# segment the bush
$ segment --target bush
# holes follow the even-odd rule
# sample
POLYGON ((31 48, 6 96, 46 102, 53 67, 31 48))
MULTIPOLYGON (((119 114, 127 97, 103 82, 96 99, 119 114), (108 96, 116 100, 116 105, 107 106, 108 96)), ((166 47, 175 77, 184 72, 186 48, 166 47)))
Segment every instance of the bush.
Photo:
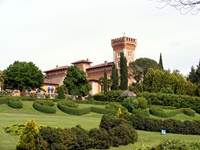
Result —
POLYGON ((108 101, 106 99, 106 95, 105 97, 104 93, 98 93, 93 96, 94 98, 94 100, 101 101, 108 101))
POLYGON ((111 146, 112 146, 110 135, 108 133, 105 129, 91 129, 89 132, 89 136, 94 139, 94 142, 92 147, 96 149, 107 149, 111 146))
POLYGON ((0 97, 0 104, 7 104, 7 102, 11 99, 13 98, 11 97, 5 96, 7 97, 0 97))
POLYGON ((120 108, 123 113, 129 111, 119 103, 115 102, 109 102, 106 106, 105 108, 108 109, 116 110, 117 112, 118 108, 120 108))
POLYGON ((74 108, 78 108, 78 105, 74 102, 70 100, 63 100, 59 102, 60 105, 64 105, 65 106, 74 108))
POLYGON ((128 97, 124 99, 122 103, 122 107, 123 106, 130 112, 134 111, 133 110, 138 108, 138 102, 136 98, 137 97, 128 97))
POLYGON ((94 98, 94 100, 101 101, 116 102, 121 102, 122 100, 120 97, 120 96, 123 91, 121 90, 110 90, 112 91, 108 91, 105 96, 104 93, 98 93, 93 96, 94 98))
POLYGON ((136 109, 132 111, 133 114, 137 114, 143 116, 149 117, 150 114, 148 110, 142 109, 136 109))
POLYGON ((90 136, 89 138, 88 131, 84 130, 81 126, 78 125, 78 126, 72 128, 72 129, 76 134, 76 139, 77 139, 75 144, 74 145, 74 149, 84 150, 92 148, 92 146, 94 142, 94 141, 90 136))
POLYGON ((194 117, 196 112, 192 109, 190 108, 183 108, 183 113, 189 116, 190 116, 194 117))
POLYGON ((34 101, 33 106, 35 109, 41 112, 48 113, 56 113, 56 107, 54 103, 54 102, 46 100, 36 100, 38 101, 34 101))
POLYGON ((9 107, 10 107, 14 108, 19 109, 23 108, 23 104, 21 100, 22 99, 16 98, 10 98, 7 103, 9 107))
POLYGON ((69 114, 78 115, 82 115, 90 113, 91 109, 90 107, 80 108, 76 108, 77 106, 78 105, 74 103, 74 105, 73 103, 69 102, 69 103, 67 101, 60 101, 59 103, 58 101, 57 107, 62 111, 69 114), (68 104, 70 104, 71 103, 72 105, 68 106, 68 104))
POLYGON ((62 86, 60 86, 56 88, 58 92, 58 97, 56 98, 61 99, 65 99, 66 98, 64 92, 64 87, 62 86))
POLYGON ((96 113, 103 114, 109 114, 116 115, 117 111, 118 110, 108 109, 95 107, 91 107, 91 111, 96 113))
POLYGON ((138 108, 145 109, 147 108, 147 102, 146 98, 142 97, 139 97, 137 98, 138 102, 138 108))

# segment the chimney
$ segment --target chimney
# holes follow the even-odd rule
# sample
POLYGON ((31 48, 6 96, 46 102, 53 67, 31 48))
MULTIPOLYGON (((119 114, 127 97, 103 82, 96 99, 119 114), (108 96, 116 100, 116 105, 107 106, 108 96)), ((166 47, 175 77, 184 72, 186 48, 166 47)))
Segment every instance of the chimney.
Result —
POLYGON ((56 68, 58 68, 58 65, 56 65, 56 68))
POLYGON ((104 61, 105 64, 107 64, 107 61, 104 61))

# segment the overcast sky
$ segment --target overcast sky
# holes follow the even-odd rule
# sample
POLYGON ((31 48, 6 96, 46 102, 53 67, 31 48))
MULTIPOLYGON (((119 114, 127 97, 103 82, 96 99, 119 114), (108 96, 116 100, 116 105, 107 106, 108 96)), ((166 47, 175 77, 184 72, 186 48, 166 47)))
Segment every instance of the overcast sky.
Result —
POLYGON ((88 58, 94 65, 106 61, 113 61, 112 54, 111 39, 121 37, 124 31, 127 37, 137 38, 137 45, 135 53, 135 59, 145 57, 153 59, 158 62, 160 53, 162 54, 164 68, 172 71, 177 68, 182 74, 187 75, 192 65, 196 67, 200 58, 200 13, 196 15, 192 15, 189 13, 181 16, 180 12, 168 6, 162 9, 158 9, 161 5, 155 1, 145 0, 57 0, 0 0, 0 70, 4 70, 15 61, 31 61, 43 71, 57 67, 55 66, 69 65, 75 61, 88 58))

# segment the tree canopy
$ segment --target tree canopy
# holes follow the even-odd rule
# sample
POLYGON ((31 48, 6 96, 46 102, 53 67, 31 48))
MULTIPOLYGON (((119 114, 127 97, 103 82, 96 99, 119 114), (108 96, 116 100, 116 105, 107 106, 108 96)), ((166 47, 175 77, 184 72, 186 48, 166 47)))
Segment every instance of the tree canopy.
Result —
POLYGON ((23 89, 25 90, 29 88, 34 89, 42 86, 44 81, 44 78, 41 70, 31 62, 25 62, 15 61, 13 64, 9 65, 9 67, 3 71, 3 75, 4 83, 5 87, 11 89, 19 89, 21 92, 23 89))
POLYGON ((90 85, 86 75, 84 71, 80 70, 76 65, 74 66, 72 66, 68 67, 67 72, 67 74, 65 78, 63 84, 64 82, 65 87, 67 88, 68 94, 80 97, 83 97, 89 95, 89 91, 91 90, 91 85, 90 85))
POLYGON ((116 67, 115 63, 113 63, 112 68, 111 81, 112 82, 111 86, 111 90, 118 90, 119 86, 118 85, 119 76, 118 78, 118 69, 116 67))

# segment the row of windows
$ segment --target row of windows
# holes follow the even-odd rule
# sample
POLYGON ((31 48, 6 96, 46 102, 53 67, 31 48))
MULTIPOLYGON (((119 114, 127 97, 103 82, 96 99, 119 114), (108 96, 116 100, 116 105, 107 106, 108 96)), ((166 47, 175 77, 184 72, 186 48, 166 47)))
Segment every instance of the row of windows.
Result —
MULTIPOLYGON (((132 52, 130 51, 128 51, 128 56, 131 57, 132 56, 132 52)), ((121 52, 119 52, 118 51, 117 56, 120 57, 121 52)))

